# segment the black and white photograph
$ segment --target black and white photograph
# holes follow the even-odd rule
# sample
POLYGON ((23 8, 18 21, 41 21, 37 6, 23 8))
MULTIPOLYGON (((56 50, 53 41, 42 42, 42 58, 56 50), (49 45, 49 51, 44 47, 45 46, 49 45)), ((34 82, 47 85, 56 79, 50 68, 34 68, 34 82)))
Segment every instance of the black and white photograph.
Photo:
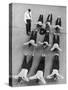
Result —
POLYGON ((17 87, 24 86, 28 86, 45 85, 50 85, 61 84, 65 84, 66 82, 66 6, 49 5, 33 4, 15 3, 10 3, 9 6, 9 85, 12 86, 17 87))

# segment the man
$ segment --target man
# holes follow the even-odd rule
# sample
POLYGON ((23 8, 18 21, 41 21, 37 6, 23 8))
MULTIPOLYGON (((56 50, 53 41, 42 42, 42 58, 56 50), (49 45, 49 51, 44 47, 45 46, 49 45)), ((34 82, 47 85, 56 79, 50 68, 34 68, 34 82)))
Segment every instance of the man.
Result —
POLYGON ((53 45, 51 49, 51 51, 57 50, 62 51, 60 47, 59 46, 60 42, 60 38, 59 35, 55 34, 53 34, 53 45))
POLYGON ((41 13, 38 19, 37 24, 38 25, 36 25, 39 30, 42 26, 43 24, 43 15, 41 13))
POLYGON ((30 38, 28 42, 24 43, 24 45, 33 46, 37 47, 37 42, 36 44, 37 38, 37 33, 38 31, 37 30, 33 30, 31 33, 30 38))
POLYGON ((56 49, 60 51, 62 51, 59 46, 60 42, 60 35, 59 37, 60 33, 61 28, 62 30, 61 23, 61 18, 59 17, 58 16, 54 27, 55 31, 53 35, 53 45, 51 49, 51 51, 54 51, 56 49))
POLYGON ((27 53, 26 55, 25 53, 23 62, 21 66, 21 71, 16 75, 11 76, 16 79, 22 78, 18 81, 21 82, 19 81, 23 80, 28 82, 29 80, 27 76, 27 75, 29 72, 32 65, 33 60, 34 56, 34 54, 30 56, 32 57, 30 59, 28 63, 27 61, 27 53))
POLYGON ((41 84, 46 84, 46 82, 44 78, 44 74, 45 64, 45 55, 44 54, 40 57, 40 61, 36 71, 36 74, 33 76, 29 77, 29 80, 32 80, 37 79, 41 81, 43 83, 41 84))
MULTIPOLYGON (((49 35, 50 29, 52 22, 52 14, 49 14, 48 16, 45 24, 46 24, 44 31, 44 38, 43 42, 39 42, 39 44, 43 46, 44 48, 48 46, 52 46, 49 44, 49 35)), ((41 29, 40 31, 42 32, 41 29)), ((41 35, 43 35, 42 33, 41 35)))
POLYGON ((63 79, 63 76, 59 74, 59 55, 60 54, 56 53, 53 58, 52 65, 52 67, 50 75, 47 76, 47 79, 52 79, 53 77, 54 80, 59 79, 63 79))
POLYGON ((29 35, 30 35, 31 31, 31 19, 32 21, 31 9, 29 9, 25 12, 24 17, 24 21, 26 25, 26 34, 29 35))
POLYGON ((48 25, 52 25, 52 14, 48 14, 48 16, 46 20, 46 24, 48 21, 50 24, 48 25))

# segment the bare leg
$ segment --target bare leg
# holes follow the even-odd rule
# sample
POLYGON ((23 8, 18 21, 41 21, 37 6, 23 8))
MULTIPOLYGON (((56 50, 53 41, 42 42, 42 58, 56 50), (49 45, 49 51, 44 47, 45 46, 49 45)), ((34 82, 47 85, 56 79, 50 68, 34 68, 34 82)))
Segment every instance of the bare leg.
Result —
POLYGON ((58 43, 56 47, 59 51, 62 51, 59 46, 58 43))
POLYGON ((58 73, 57 74, 57 78, 60 79, 64 79, 64 77, 58 73))
POLYGON ((55 46, 56 48, 55 43, 51 49, 52 52, 55 48, 55 46))
POLYGON ((37 43, 36 45, 34 40, 31 40, 23 44, 25 45, 32 44, 33 46, 37 46, 37 43))
POLYGON ((47 76, 47 79, 52 79, 54 74, 53 71, 51 74, 47 76))
POLYGON ((42 45, 43 45, 43 42, 39 42, 41 41, 37 42, 42 45))
POLYGON ((30 77, 29 76, 29 80, 37 79, 37 75, 35 75, 30 77))
POLYGON ((31 41, 27 41, 29 42, 24 43, 24 45, 28 45, 31 41))
POLYGON ((33 46, 37 47, 37 44, 33 43, 33 46))

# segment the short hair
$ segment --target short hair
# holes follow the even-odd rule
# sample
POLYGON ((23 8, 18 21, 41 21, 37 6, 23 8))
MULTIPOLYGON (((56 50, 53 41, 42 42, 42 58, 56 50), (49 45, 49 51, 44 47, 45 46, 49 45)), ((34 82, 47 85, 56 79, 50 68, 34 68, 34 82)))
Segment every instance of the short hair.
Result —
POLYGON ((31 10, 32 9, 28 9, 29 13, 31 10))

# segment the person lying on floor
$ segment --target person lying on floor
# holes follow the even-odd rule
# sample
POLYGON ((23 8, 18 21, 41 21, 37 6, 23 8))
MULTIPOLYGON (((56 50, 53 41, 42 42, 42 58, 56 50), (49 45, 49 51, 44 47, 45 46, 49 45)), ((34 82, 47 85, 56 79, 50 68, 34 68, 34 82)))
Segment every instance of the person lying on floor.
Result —
POLYGON ((55 50, 56 49, 60 51, 62 51, 59 46, 60 42, 60 35, 61 23, 61 18, 57 18, 55 26, 55 32, 53 34, 53 45, 51 49, 51 51, 55 50))
POLYGON ((43 16, 44 15, 40 14, 38 21, 36 24, 36 27, 39 32, 40 35, 44 35, 45 28, 45 24, 43 22, 43 16))
POLYGON ((38 31, 37 30, 33 30, 31 33, 29 41, 28 41, 25 43, 23 44, 26 45, 33 46, 31 45, 36 46, 37 46, 37 42, 36 44, 37 38, 37 33, 38 31))
POLYGON ((29 80, 27 76, 27 75, 29 72, 32 65, 34 55, 32 55, 28 63, 27 62, 27 53, 26 55, 25 53, 23 62, 21 66, 21 71, 16 75, 11 76, 15 79, 17 79, 21 78, 21 80, 19 82, 22 80, 27 81, 28 83, 29 80))
POLYGON ((44 48, 48 46, 50 46, 49 41, 49 37, 50 27, 52 23, 52 14, 49 14, 46 21, 46 26, 43 32, 43 34, 42 34, 42 30, 40 30, 40 34, 42 35, 44 34, 44 38, 43 42, 39 42, 39 44, 41 44, 44 48))
POLYGON ((53 34, 53 44, 51 50, 52 51, 57 50, 62 51, 60 47, 59 48, 60 42, 60 36, 56 34, 53 34))
POLYGON ((54 28, 56 33, 60 33, 60 30, 64 29, 61 27, 62 22, 61 21, 61 17, 59 15, 56 20, 55 25, 53 28, 54 28))
POLYGON ((44 84, 46 84, 46 82, 44 78, 44 74, 45 62, 45 55, 44 54, 40 57, 40 61, 36 71, 36 74, 34 76, 30 76, 29 79, 30 80, 38 79, 39 80, 44 84))
POLYGON ((37 29, 40 29, 42 27, 43 23, 43 15, 41 13, 36 24, 37 29))
POLYGON ((48 14, 48 16, 46 20, 46 22, 49 26, 52 25, 52 14, 48 14))
POLYGON ((51 74, 47 76, 47 79, 52 79, 53 77, 54 80, 59 79, 63 79, 63 76, 59 74, 59 55, 60 54, 56 53, 53 58, 52 65, 51 74))

